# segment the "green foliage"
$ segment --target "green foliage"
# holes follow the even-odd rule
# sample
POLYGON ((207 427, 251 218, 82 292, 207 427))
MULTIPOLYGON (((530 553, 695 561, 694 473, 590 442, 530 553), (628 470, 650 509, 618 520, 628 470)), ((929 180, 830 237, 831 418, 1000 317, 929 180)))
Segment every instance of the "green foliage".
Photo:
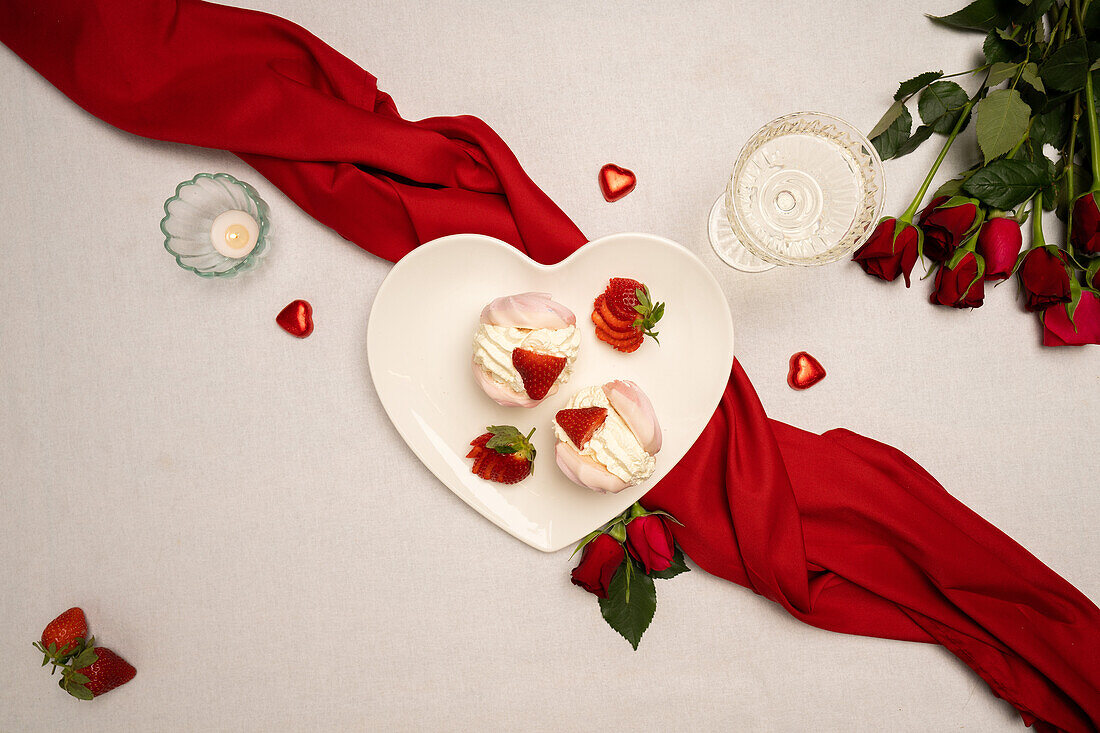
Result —
POLYGON ((628 556, 617 571, 610 584, 608 598, 599 598, 599 604, 603 617, 612 628, 623 636, 636 650, 642 636, 652 621, 656 608, 656 591, 653 579, 635 568, 633 563, 628 556))
POLYGON ((688 572, 690 569, 686 564, 685 558, 678 545, 675 549, 672 564, 664 570, 660 571, 655 570, 650 573, 651 577, 663 579, 670 579, 684 572, 688 572))
POLYGON ((977 139, 985 160, 990 161, 1012 150, 1028 131, 1031 109, 1022 99, 1020 93, 1014 89, 1003 89, 991 92, 987 97, 979 102, 975 111, 977 139))
POLYGON ((942 134, 948 134, 955 125, 962 110, 969 101, 969 96, 957 83, 949 81, 939 81, 928 86, 920 96, 918 106, 921 119, 926 124, 931 126, 935 132, 942 134))
POLYGON ((1040 69, 1040 75, 1044 83, 1055 89, 1067 92, 1074 92, 1082 89, 1085 84, 1085 79, 1090 67, 1085 38, 1078 38, 1063 45, 1046 60, 1040 69))
POLYGON ((1010 209, 1030 199, 1035 192, 1048 183, 1047 170, 1044 165, 1025 160, 1011 159, 996 160, 977 171, 963 186, 964 190, 992 208, 1004 210, 1010 209))
POLYGON ((1008 22, 1009 15, 1008 8, 1016 3, 1000 0, 976 0, 962 9, 946 16, 929 16, 935 21, 944 25, 963 30, 988 31, 995 28, 1003 28, 1008 22))
POLYGON ((895 101, 902 101, 919 91, 931 83, 943 76, 944 72, 942 70, 925 72, 901 83, 897 91, 894 96, 895 101))
POLYGON ((909 138, 912 122, 911 114, 902 102, 895 102, 872 131, 870 139, 882 159, 886 160, 896 156, 899 146, 909 138))

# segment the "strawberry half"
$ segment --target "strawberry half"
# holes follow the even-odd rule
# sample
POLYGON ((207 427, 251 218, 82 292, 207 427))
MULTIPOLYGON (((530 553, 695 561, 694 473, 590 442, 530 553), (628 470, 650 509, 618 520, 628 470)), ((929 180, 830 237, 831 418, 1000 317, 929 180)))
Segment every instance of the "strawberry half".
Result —
POLYGON ((48 624, 43 631, 40 643, 34 643, 35 647, 44 654, 42 666, 48 663, 60 664, 79 651, 88 637, 88 627, 84 611, 78 607, 73 607, 63 612, 48 624))
POLYGON ((583 449, 596 431, 605 422, 607 415, 607 409, 602 407, 588 407, 584 408, 562 409, 556 413, 555 420, 572 442, 579 449, 583 449))
POLYGON ((512 351, 512 364, 522 379, 525 391, 531 399, 538 400, 545 398, 558 377, 564 369, 567 361, 566 357, 543 354, 521 348, 517 348, 512 351))
POLYGON ((80 699, 88 700, 106 693, 133 679, 136 674, 136 669, 122 658, 108 648, 89 646, 82 651, 63 672, 58 685, 71 695, 80 699))
POLYGON ((514 426, 488 426, 488 431, 471 441, 472 450, 466 456, 474 459, 471 472, 487 480, 505 484, 517 483, 533 473, 533 463, 536 452, 530 441, 535 429, 525 436, 514 426))

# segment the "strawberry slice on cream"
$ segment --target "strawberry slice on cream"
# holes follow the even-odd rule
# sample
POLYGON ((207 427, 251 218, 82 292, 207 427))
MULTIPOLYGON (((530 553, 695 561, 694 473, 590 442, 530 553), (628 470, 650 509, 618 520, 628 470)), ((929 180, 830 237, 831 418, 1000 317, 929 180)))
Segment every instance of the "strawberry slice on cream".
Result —
MULTIPOLYGON (((655 455, 662 447, 662 431, 652 404, 638 385, 628 381, 613 381, 600 386, 587 387, 577 392, 559 413, 563 418, 585 408, 604 408, 607 414, 597 428, 583 432, 587 438, 583 446, 576 445, 556 417, 554 427, 559 442, 554 455, 558 466, 571 481, 599 493, 615 493, 642 482, 654 473, 656 462, 655 455)), ((575 436, 577 430, 570 426, 575 436)))
POLYGON ((506 407, 533 407, 558 390, 572 375, 580 344, 580 334, 576 326, 576 317, 567 307, 554 301, 550 294, 530 292, 497 298, 485 306, 480 316, 480 324, 474 337, 472 367, 475 382, 491 399, 506 407), (547 387, 543 383, 535 395, 528 394, 524 371, 516 366, 517 362, 530 362, 532 355, 545 357, 560 369, 547 387), (516 359, 516 350, 522 350, 522 359, 516 359))

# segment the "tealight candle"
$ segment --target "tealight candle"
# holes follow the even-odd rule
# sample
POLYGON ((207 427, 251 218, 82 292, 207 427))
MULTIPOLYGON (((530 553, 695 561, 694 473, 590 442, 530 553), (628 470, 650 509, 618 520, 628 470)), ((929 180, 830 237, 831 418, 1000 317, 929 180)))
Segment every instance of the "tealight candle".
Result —
POLYGON ((259 226, 256 220, 246 212, 237 210, 229 210, 215 218, 212 225, 210 234, 213 247, 220 253, 228 258, 239 259, 246 257, 255 247, 259 236, 259 226))

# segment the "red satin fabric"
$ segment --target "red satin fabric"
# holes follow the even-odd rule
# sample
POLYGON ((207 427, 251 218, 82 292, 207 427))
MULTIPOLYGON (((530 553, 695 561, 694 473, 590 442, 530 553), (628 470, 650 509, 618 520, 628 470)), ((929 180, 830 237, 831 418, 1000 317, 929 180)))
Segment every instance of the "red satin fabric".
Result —
MULTIPOLYGON (((736 362, 720 407, 693 449, 645 499, 648 506, 669 511, 685 524, 673 531, 684 550, 700 567, 773 599, 802 621, 830 630, 942 644, 964 661, 1040 730, 1096 731, 1100 722, 1100 612, 1087 598, 1002 533, 962 505, 902 452, 841 429, 819 436, 768 419, 747 377, 736 362)), ((395 261, 422 242, 456 232, 481 232, 510 242, 540 262, 555 263, 586 241, 577 228, 527 177, 505 144, 482 122, 470 116, 403 121, 375 78, 301 28, 276 16, 189 0, 126 2, 103 0, 0 0, 0 39, 85 110, 123 129, 152 138, 230 150, 241 157, 314 217, 377 256, 395 261)))

